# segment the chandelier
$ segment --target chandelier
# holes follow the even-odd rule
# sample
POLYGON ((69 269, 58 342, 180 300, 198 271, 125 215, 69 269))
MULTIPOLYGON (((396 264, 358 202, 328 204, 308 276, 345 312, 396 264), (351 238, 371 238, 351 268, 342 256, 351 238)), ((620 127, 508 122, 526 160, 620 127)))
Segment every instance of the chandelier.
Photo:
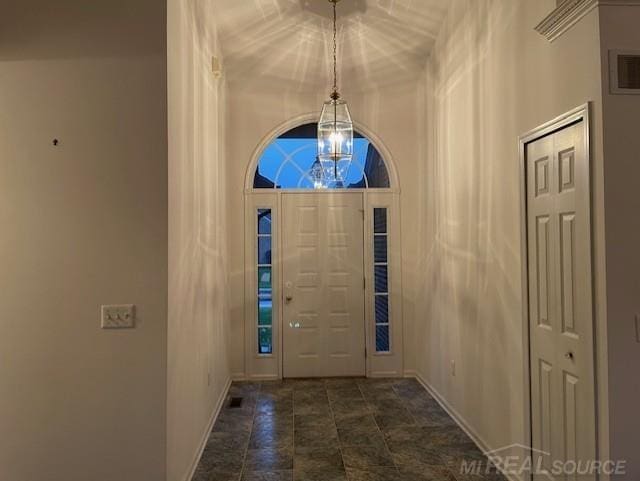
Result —
POLYGON ((333 6, 333 90, 328 101, 324 103, 318 126, 318 154, 317 158, 322 168, 324 185, 343 186, 353 155, 353 125, 347 104, 338 93, 337 78, 337 3, 341 0, 328 0, 333 6))

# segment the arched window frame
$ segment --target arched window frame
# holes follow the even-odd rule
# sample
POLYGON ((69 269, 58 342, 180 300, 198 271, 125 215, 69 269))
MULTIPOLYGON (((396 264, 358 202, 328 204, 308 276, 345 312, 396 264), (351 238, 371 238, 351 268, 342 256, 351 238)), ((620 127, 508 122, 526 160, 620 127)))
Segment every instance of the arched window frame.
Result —
MULTIPOLYGON (((254 188, 254 184, 255 174, 264 151, 277 139, 291 130, 303 125, 316 122, 321 114, 313 113, 296 117, 282 124, 264 137, 253 152, 250 162, 245 173, 245 192, 260 192, 265 193, 270 191, 270 189, 254 188)), ((354 122, 354 129, 367 139, 379 152, 386 167, 389 178, 390 187, 386 188, 381 188, 347 189, 350 191, 364 191, 371 190, 379 192, 387 192, 400 193, 400 188, 399 177, 390 151, 376 134, 365 125, 358 122, 354 122)), ((272 189, 291 192, 297 190, 304 191, 308 191, 313 190, 308 188, 298 189, 286 188, 288 189, 272 189)), ((331 192, 333 188, 326 191, 331 192)))

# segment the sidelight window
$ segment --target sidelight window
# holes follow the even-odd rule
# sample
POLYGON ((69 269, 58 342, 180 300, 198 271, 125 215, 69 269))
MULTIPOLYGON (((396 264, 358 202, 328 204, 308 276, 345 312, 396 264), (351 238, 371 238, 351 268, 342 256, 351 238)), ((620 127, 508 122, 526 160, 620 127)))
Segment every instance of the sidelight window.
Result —
POLYGON ((271 209, 257 209, 257 216, 257 326, 258 354, 264 355, 273 353, 273 275, 272 252, 272 213, 271 209))
POLYGON ((390 329, 389 306, 389 245, 388 212, 387 208, 373 208, 373 231, 374 275, 374 303, 375 337, 376 352, 382 353, 390 351, 390 329))

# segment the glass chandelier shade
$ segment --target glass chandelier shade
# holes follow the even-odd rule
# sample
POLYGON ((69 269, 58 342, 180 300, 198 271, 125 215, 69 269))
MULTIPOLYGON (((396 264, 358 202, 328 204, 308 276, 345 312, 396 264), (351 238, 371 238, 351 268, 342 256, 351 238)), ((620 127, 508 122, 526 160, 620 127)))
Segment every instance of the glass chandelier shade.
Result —
POLYGON ((324 171, 325 181, 330 182, 344 181, 353 157, 353 125, 346 102, 338 98, 325 102, 318 125, 318 158, 324 171))
POLYGON ((316 158, 309 171, 308 176, 312 180, 314 189, 322 189, 327 188, 327 184, 325 181, 324 171, 321 163, 319 159, 320 158, 316 158))
POLYGON ((353 124, 346 101, 340 98, 337 86, 337 12, 336 7, 339 0, 329 0, 333 5, 333 91, 329 100, 324 103, 320 119, 318 123, 318 158, 324 174, 324 185, 338 185, 343 183, 346 178, 353 156, 353 124))

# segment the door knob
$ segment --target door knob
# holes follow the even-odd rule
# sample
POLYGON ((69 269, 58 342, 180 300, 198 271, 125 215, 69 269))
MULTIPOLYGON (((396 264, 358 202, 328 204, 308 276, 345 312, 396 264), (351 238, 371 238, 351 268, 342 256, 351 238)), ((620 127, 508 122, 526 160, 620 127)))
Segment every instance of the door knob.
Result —
POLYGON ((286 296, 285 299, 286 303, 290 303, 293 299, 293 297, 291 296, 286 296))
POLYGON ((572 351, 568 351, 565 355, 565 357, 568 361, 569 360, 573 361, 575 356, 574 357, 574 353, 572 351))

